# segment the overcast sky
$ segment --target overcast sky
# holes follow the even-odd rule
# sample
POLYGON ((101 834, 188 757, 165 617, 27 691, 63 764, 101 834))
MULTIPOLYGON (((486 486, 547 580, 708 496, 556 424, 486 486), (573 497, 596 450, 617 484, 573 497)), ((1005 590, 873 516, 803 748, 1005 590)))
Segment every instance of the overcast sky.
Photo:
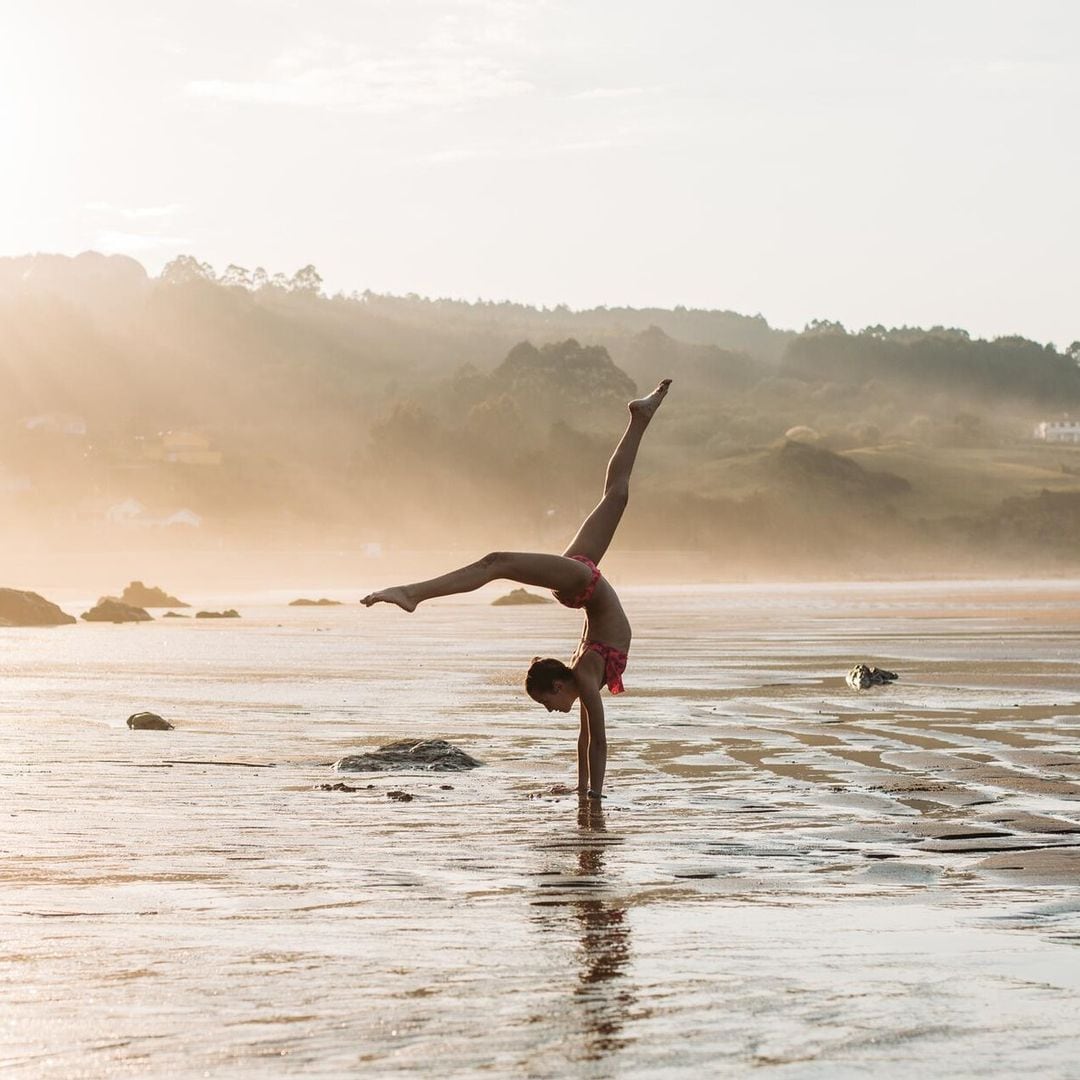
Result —
POLYGON ((556 304, 712 307, 764 315, 772 325, 799 328, 811 318, 833 318, 855 329, 871 323, 963 326, 983 336, 1017 333, 1063 346, 1080 337, 1080 4, 1069 0, 653 0, 184 0, 41 0, 3 4, 0 15, 0 254, 94 249, 134 255, 154 273, 176 253, 288 273, 313 261, 331 288, 556 304))

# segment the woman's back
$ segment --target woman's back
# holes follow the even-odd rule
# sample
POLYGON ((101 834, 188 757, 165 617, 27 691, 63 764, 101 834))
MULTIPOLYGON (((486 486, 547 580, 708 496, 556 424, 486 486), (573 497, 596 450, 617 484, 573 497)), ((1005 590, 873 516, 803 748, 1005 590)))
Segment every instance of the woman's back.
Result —
POLYGON ((616 592, 606 578, 601 577, 592 596, 584 607, 586 619, 583 641, 597 641, 614 647, 624 652, 628 651, 631 640, 631 626, 616 592))

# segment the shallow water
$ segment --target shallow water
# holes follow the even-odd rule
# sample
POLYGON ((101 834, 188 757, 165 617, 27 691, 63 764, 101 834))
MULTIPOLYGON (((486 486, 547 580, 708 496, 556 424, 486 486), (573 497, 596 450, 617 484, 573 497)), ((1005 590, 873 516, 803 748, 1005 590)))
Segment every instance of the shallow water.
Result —
POLYGON ((265 596, 195 598, 209 607, 239 606, 243 620, 0 631, 0 876, 0 1065, 12 1077, 395 1074, 653 1077, 744 1074, 752 1068, 797 1077, 894 1076, 1074 1076, 1080 1049, 1080 762, 1080 585, 1049 582, 622 589, 635 630, 625 696, 607 700, 611 757, 605 811, 580 813, 575 799, 542 794, 553 783, 572 779, 576 720, 530 708, 517 687, 532 654, 569 655, 579 633, 574 614, 557 607, 490 608, 496 590, 433 602, 410 617, 392 608, 294 609, 265 596), (488 764, 470 774, 335 775, 334 758, 406 736, 448 738, 488 764), (855 695, 842 676, 859 659, 900 672, 898 684, 855 695), (123 721, 140 708, 160 712, 178 725, 173 732, 128 732, 123 721), (415 795, 407 804, 386 798, 396 788, 415 795), (318 790, 341 779, 357 792, 318 790))

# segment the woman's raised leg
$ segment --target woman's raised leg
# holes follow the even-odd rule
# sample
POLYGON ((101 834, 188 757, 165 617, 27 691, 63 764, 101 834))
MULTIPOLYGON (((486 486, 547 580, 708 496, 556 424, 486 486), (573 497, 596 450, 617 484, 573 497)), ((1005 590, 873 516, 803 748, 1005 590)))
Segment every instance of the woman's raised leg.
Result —
POLYGON ((590 574, 581 564, 557 555, 538 553, 492 552, 473 563, 427 581, 393 587, 368 594, 360 602, 369 607, 380 602, 392 603, 411 613, 419 603, 432 598, 470 592, 496 579, 508 579, 524 584, 538 586, 572 595, 580 590, 590 574))
POLYGON ((599 562, 610 544, 628 501, 629 481, 642 436, 656 410, 668 392, 671 380, 665 378, 648 397, 629 402, 630 420, 608 464, 602 499, 587 518, 565 551, 564 556, 584 555, 595 563, 599 562))

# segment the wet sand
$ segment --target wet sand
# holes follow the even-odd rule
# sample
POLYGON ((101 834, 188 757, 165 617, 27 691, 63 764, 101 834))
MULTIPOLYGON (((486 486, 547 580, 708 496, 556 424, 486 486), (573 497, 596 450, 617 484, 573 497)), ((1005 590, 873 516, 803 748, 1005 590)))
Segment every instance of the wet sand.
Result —
POLYGON ((535 654, 569 655, 579 632, 573 613, 548 607, 490 608, 498 590, 435 602, 411 616, 389 609, 293 609, 265 597, 194 597, 196 603, 239 607, 242 621, 0 631, 5 692, 0 703, 0 977, 3 989, 0 1065, 11 1077, 350 1075, 737 1076, 757 1069, 783 1077, 1075 1075, 1080 1043, 1080 584, 1047 582, 621 589, 636 632, 623 696, 608 700, 611 759, 605 810, 580 812, 575 799, 543 794, 551 784, 572 779, 576 720, 531 709, 518 690, 523 664, 535 654), (335 775, 330 761, 411 735, 447 738, 488 764, 470 774, 335 775), (899 683, 854 694, 843 674, 860 659, 900 673, 899 683), (177 723, 174 732, 129 732, 122 724, 137 709, 153 709, 177 723), (319 790, 340 779, 356 792, 319 790))

